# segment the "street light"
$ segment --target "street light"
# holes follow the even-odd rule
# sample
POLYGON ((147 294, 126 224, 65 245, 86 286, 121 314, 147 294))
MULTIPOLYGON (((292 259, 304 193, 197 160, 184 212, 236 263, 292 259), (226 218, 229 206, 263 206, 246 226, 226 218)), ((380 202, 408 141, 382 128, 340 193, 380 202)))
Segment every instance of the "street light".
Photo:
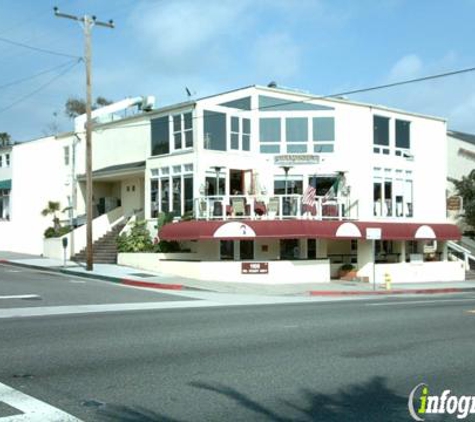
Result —
POLYGON ((221 166, 215 166, 213 167, 216 173, 216 195, 219 196, 219 186, 220 176, 220 172, 223 167, 221 166))
POLYGON ((284 187, 284 191, 285 193, 283 207, 284 215, 286 215, 290 214, 290 205, 287 197, 288 191, 288 173, 292 166, 281 166, 285 173, 284 187))

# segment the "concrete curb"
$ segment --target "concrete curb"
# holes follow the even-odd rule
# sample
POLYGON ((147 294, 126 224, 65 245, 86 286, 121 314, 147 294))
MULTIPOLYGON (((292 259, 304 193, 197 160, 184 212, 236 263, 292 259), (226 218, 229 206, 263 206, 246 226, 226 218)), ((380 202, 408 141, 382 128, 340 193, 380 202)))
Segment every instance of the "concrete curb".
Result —
POLYGON ((126 278, 116 277, 99 274, 78 272, 62 268, 36 266, 34 265, 15 262, 3 259, 1 259, 0 263, 47 272, 53 272, 80 277, 99 280, 106 281, 129 286, 166 290, 181 290, 185 289, 185 286, 180 284, 173 284, 150 282, 126 278))
POLYGON ((456 293, 475 292, 475 288, 467 288, 462 287, 458 288, 436 288, 414 289, 409 289, 374 291, 327 291, 329 290, 321 291, 310 291, 308 292, 310 296, 363 296, 386 295, 399 295, 422 294, 445 294, 456 293))

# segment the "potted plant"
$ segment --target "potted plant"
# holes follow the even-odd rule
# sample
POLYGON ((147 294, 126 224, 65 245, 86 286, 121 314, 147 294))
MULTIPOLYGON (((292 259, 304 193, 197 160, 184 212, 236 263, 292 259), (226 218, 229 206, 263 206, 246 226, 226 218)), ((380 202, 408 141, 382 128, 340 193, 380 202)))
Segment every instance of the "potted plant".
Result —
POLYGON ((340 268, 338 274, 338 275, 340 279, 344 279, 351 280, 357 278, 357 271, 356 267, 352 264, 343 264, 340 268))

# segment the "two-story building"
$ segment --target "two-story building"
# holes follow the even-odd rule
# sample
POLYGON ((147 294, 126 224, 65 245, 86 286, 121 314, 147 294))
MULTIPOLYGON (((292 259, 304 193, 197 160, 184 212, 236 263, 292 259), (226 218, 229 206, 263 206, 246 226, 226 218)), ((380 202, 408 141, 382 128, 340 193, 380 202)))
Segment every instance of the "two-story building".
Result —
MULTIPOLYGON (((447 170, 446 121, 442 119, 335 98, 324 98, 277 87, 253 86, 152 110, 143 99, 131 99, 96 111, 92 140, 93 166, 94 237, 98 238, 119 221, 123 222, 133 215, 146 218, 153 232, 159 212, 172 212, 176 222, 163 227, 158 235, 161 240, 179 241, 182 252, 148 257, 152 267, 173 274, 216 280, 273 282, 330 281, 344 264, 354 264, 361 279, 372 279, 375 272, 379 281, 389 271, 394 281, 460 280, 464 278, 463 266, 449 260, 446 241, 460 237, 457 227, 447 223, 445 186, 447 170), (117 119, 115 111, 139 104, 142 112, 117 119)), ((84 118, 77 118, 74 132, 46 138, 15 146, 13 176, 12 220, 16 236, 8 245, 10 249, 34 253, 43 253, 42 233, 50 223, 40 212, 51 199, 70 209, 61 218, 79 226, 85 214, 85 151, 84 118)), ((75 230, 69 253, 72 257, 85 243, 83 226, 75 230)), ((136 258, 119 256, 119 263, 139 265, 136 258)))

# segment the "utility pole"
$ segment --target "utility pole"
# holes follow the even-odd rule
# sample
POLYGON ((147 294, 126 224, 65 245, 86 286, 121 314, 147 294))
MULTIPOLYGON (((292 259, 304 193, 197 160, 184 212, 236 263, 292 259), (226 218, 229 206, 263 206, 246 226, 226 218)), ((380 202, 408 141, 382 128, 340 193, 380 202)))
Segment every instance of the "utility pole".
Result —
POLYGON ((96 16, 85 15, 82 17, 58 12, 57 6, 54 9, 55 16, 69 19, 77 21, 81 23, 84 31, 84 40, 85 44, 84 57, 86 72, 86 164, 86 271, 93 271, 93 258, 92 225, 93 214, 92 199, 92 144, 91 140, 92 134, 91 109, 92 109, 91 54, 91 30, 94 25, 106 27, 110 28, 114 28, 114 24, 112 20, 105 22, 97 21, 96 16))

